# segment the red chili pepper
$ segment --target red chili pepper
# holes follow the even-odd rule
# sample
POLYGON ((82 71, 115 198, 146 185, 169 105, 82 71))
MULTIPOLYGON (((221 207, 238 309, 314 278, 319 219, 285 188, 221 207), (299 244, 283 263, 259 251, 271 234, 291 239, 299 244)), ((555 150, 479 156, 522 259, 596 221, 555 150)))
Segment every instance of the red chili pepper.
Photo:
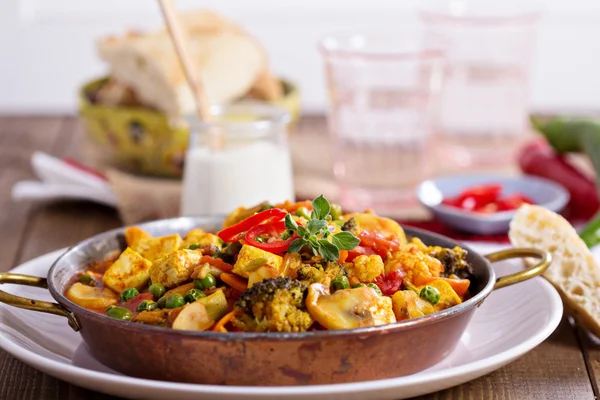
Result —
POLYGON ((360 243, 363 247, 371 248, 375 253, 379 255, 384 259, 386 258, 389 252, 397 250, 399 248, 400 244, 398 240, 388 240, 380 233, 363 230, 359 235, 360 243))
POLYGON ((376 284, 381 290, 383 295, 391 296, 392 295, 399 290, 402 284, 405 274, 403 270, 399 269, 398 270, 392 271, 388 273, 384 273, 375 278, 372 283, 376 284))
POLYGON ((248 231, 251 228, 259 224, 268 220, 279 220, 285 217, 287 213, 286 211, 276 208, 272 208, 255 214, 236 224, 217 232, 220 239, 226 242, 233 242, 241 240, 244 236, 243 233, 248 231))
POLYGON ((521 151, 518 157, 519 166, 524 173, 542 177, 556 182, 563 185, 567 189, 570 194, 570 208, 575 217, 587 218, 591 217, 600 207, 600 203, 594 181, 585 175, 563 157, 556 154, 544 140, 535 140, 526 145, 521 151))
POLYGON ((280 220, 279 222, 260 224, 253 227, 246 233, 245 239, 248 244, 254 247, 273 253, 281 253, 287 251, 291 243, 299 237, 296 233, 287 239, 281 239, 280 234, 286 231, 285 222, 280 220), (257 238, 264 235, 270 236, 262 242, 258 241, 257 238))
POLYGON ((351 261, 357 257, 361 255, 372 255, 376 254, 374 250, 369 247, 366 247, 359 245, 352 250, 348 250, 348 255, 345 261, 351 261))

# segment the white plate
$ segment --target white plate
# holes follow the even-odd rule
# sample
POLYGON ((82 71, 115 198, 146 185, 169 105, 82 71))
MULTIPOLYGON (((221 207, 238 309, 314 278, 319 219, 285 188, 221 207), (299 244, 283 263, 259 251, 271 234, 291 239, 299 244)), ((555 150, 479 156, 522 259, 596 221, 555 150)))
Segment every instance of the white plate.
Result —
MULTIPOLYGON (((80 336, 69 328, 65 318, 18 309, 0 303, 0 346, 15 357, 48 374, 76 385, 113 395, 131 398, 226 399, 306 399, 326 396, 330 399, 399 399, 430 393, 467 382, 497 369, 523 355, 547 338, 560 322, 563 309, 559 295, 549 283, 539 277, 529 281, 493 292, 477 311, 454 352, 446 359, 432 368, 410 376, 376 381, 344 384, 286 387, 244 387, 186 384, 147 380, 124 376, 104 366, 92 358, 80 336)), ((35 259, 15 268, 13 272, 45 276, 49 267, 61 252, 57 251, 35 259)), ((4 285, 2 289, 15 294, 51 301, 50 295, 42 290, 25 286, 4 285)), ((520 261, 496 263, 496 271, 500 276, 521 269, 520 261)), ((501 246, 471 245, 484 253, 497 250, 501 246)), ((211 360, 195 360, 206 363, 208 368, 211 360)))

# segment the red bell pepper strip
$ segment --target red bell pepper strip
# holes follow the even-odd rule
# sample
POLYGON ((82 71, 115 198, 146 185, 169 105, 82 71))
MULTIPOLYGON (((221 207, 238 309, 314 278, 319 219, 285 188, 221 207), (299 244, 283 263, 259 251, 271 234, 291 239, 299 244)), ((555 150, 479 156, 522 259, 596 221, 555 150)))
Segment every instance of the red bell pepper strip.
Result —
POLYGON ((276 208, 272 208, 253 215, 236 224, 222 230, 217 233, 218 237, 225 242, 229 242, 238 241, 244 237, 243 233, 246 232, 251 228, 259 224, 268 220, 281 220, 287 213, 286 211, 276 208))
POLYGON ((282 253, 288 250, 289 247, 292 242, 299 237, 296 233, 287 239, 281 239, 280 235, 287 230, 284 221, 256 225, 249 230, 246 234, 245 239, 248 244, 254 247, 273 253, 282 253), (266 234, 268 238, 262 241, 258 241, 258 238, 266 234))
POLYGON ((360 245, 372 249, 375 253, 379 255, 384 259, 386 258, 389 252, 397 250, 399 248, 400 244, 398 240, 388 240, 380 233, 363 230, 358 236, 360 240, 360 245))

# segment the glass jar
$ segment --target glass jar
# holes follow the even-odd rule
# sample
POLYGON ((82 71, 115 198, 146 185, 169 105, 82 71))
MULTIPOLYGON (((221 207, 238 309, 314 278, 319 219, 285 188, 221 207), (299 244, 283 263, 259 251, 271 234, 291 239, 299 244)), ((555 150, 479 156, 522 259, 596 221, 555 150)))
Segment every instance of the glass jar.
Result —
POLYGON ((241 206, 251 206, 266 201, 272 204, 294 199, 293 181, 290 152, 287 139, 287 126, 291 117, 285 110, 264 103, 246 102, 211 109, 216 119, 209 123, 201 122, 194 115, 187 118, 190 128, 190 141, 185 160, 180 213, 183 216, 226 214, 241 206))

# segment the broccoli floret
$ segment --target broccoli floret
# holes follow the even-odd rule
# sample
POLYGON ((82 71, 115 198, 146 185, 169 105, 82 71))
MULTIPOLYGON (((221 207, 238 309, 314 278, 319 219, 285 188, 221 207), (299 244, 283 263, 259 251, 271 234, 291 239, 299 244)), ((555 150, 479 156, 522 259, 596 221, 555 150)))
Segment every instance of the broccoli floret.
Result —
POLYGON ((305 307, 305 299, 307 291, 307 286, 300 282, 287 277, 264 279, 242 293, 234 306, 236 315, 232 322, 236 327, 245 331, 264 332, 295 332, 306 331, 314 322, 305 307))
POLYGON ((308 285, 315 283, 319 283, 330 286, 333 279, 339 276, 347 276, 347 272, 342 265, 334 261, 330 261, 325 264, 312 264, 314 265, 305 264, 297 270, 297 279, 308 285))
POLYGON ((446 277, 454 276, 463 279, 473 279, 473 269, 466 259, 468 252, 460 247, 455 247, 452 249, 437 246, 429 248, 429 255, 439 260, 444 267, 444 271, 440 275, 446 277))
POLYGON ((344 223, 342 227, 342 231, 348 231, 357 234, 358 228, 358 224, 355 218, 353 217, 348 220, 348 221, 344 223))

